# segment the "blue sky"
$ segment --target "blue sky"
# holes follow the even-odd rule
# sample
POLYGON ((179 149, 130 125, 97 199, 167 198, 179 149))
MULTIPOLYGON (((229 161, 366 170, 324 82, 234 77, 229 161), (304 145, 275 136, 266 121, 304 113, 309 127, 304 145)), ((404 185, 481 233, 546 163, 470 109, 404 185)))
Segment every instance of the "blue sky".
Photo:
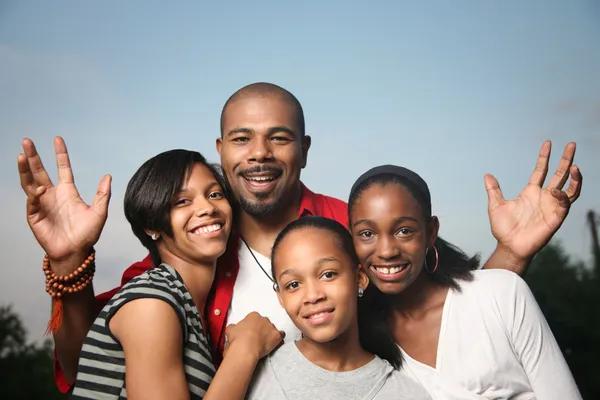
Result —
POLYGON ((304 106, 308 133, 314 138, 308 165, 301 178, 313 190, 344 199, 356 177, 378 163, 402 164, 419 172, 430 185, 435 213, 441 218, 441 235, 469 251, 488 256, 496 244, 489 230, 483 174, 492 172, 499 180, 506 198, 514 198, 527 182, 543 139, 554 141, 553 169, 567 141, 578 142, 577 162, 585 177, 584 192, 557 236, 575 257, 588 258, 590 241, 585 224, 585 212, 600 207, 600 3, 592 0, 471 1, 387 2, 310 1, 296 2, 266 1, 213 3, 205 2, 107 1, 101 2, 0 0, 0 185, 4 205, 1 210, 0 251, 8 278, 0 281, 0 303, 11 302, 23 316, 34 340, 42 335, 49 311, 49 300, 43 289, 42 254, 24 220, 24 196, 19 188, 16 161, 22 137, 31 137, 36 143, 49 169, 55 177, 52 136, 63 135, 69 148, 76 180, 84 199, 91 202, 98 182, 104 173, 113 174, 113 196, 107 225, 98 246, 97 291, 115 287, 124 268, 145 255, 123 217, 122 200, 126 183, 142 162, 159 152, 174 148, 197 149, 214 161, 218 160, 214 142, 219 133, 219 113, 224 102, 236 89, 255 81, 270 81, 291 90, 304 106))

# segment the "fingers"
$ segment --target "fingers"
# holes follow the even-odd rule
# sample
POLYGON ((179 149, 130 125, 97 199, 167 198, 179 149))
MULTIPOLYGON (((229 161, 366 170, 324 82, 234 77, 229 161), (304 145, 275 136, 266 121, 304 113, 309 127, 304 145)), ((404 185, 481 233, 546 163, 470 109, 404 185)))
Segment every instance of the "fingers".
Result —
POLYGON ((572 165, 570 169, 570 174, 571 178, 570 179, 569 185, 566 191, 566 195, 567 195, 571 204, 575 202, 579 198, 581 191, 583 178, 581 173, 579 169, 576 165, 572 165))
POLYGON ((285 339, 286 333, 284 331, 280 330, 279 331, 279 332, 281 336, 281 340, 285 339))
POLYGON ((35 181, 27 160, 27 157, 23 154, 19 154, 17 162, 21 186, 25 192, 29 195, 34 193, 38 186, 35 183, 35 181))
POLYGON ((535 168, 529 179, 529 184, 534 185, 541 187, 546 179, 551 151, 551 141, 545 141, 542 146, 539 153, 535 168))
POLYGON ((33 142, 29 139, 25 138, 22 143, 25 155, 35 182, 36 186, 46 186, 51 187, 52 183, 44 167, 41 159, 33 142))
POLYGON ((566 145, 564 150, 560 161, 556 171, 550 180, 548 185, 548 189, 555 189, 562 190, 562 189, 568 178, 570 169, 572 165, 574 159, 576 148, 576 144, 572 142, 566 145))
POLYGON ((108 207, 111 195, 111 183, 112 177, 109 175, 105 175, 101 180, 98 186, 96 194, 93 202, 92 207, 100 216, 106 217, 108 212, 108 207))
POLYGON ((487 173, 484 177, 485 184, 488 195, 488 209, 491 211, 505 203, 505 199, 504 198, 498 182, 495 177, 487 173))
POLYGON ((555 189, 550 189, 551 194, 557 201, 560 207, 559 211, 557 211, 557 214, 561 214, 561 219, 564 219, 569 210, 571 203, 569 198, 566 192, 555 189))
POLYGON ((59 183, 74 183, 74 179, 72 171, 69 157, 65 142, 62 137, 57 136, 54 140, 54 146, 55 150, 58 173, 58 179, 59 183))
POLYGON ((32 195, 28 195, 26 208, 27 216, 30 217, 40 212, 41 206, 40 197, 46 192, 47 188, 46 186, 39 186, 32 195))

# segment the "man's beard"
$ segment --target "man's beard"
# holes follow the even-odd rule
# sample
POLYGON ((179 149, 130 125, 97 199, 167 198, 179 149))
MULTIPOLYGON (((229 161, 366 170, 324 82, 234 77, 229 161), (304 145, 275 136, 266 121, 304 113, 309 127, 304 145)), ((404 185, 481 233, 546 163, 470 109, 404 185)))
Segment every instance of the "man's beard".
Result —
POLYGON ((273 201, 267 201, 265 197, 265 201, 261 201, 260 196, 257 196, 258 200, 253 201, 248 199, 244 197, 240 197, 239 202, 240 206, 243 211, 256 218, 261 219, 271 217, 276 214, 282 209, 283 203, 282 199, 280 198, 273 201))

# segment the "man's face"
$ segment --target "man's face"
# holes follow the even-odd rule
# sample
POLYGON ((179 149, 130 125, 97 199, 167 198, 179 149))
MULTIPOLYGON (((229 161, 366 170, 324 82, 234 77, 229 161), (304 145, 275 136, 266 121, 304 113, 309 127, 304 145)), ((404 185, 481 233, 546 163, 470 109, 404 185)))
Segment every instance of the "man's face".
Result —
POLYGON ((301 170, 306 164, 307 153, 310 146, 310 139, 307 135, 302 139, 296 111, 293 105, 281 97, 274 95, 269 96, 255 96, 236 100, 228 106, 223 117, 223 128, 222 137, 217 140, 217 149, 220 155, 222 167, 236 198, 245 212, 257 217, 269 216, 285 207, 298 195, 300 175, 301 170))

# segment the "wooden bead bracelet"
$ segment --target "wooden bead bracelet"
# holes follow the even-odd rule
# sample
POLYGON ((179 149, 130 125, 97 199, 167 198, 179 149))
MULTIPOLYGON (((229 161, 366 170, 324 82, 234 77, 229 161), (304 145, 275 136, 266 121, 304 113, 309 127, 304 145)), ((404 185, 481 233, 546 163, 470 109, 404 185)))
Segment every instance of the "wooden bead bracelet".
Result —
POLYGON ((95 252, 93 248, 83 264, 70 274, 63 276, 57 276, 52 270, 50 264, 48 254, 45 255, 42 268, 46 277, 46 292, 53 298, 53 308, 51 317, 45 334, 56 333, 62 324, 62 318, 63 310, 62 297, 65 295, 79 292, 85 289, 91 283, 95 273, 95 252))

